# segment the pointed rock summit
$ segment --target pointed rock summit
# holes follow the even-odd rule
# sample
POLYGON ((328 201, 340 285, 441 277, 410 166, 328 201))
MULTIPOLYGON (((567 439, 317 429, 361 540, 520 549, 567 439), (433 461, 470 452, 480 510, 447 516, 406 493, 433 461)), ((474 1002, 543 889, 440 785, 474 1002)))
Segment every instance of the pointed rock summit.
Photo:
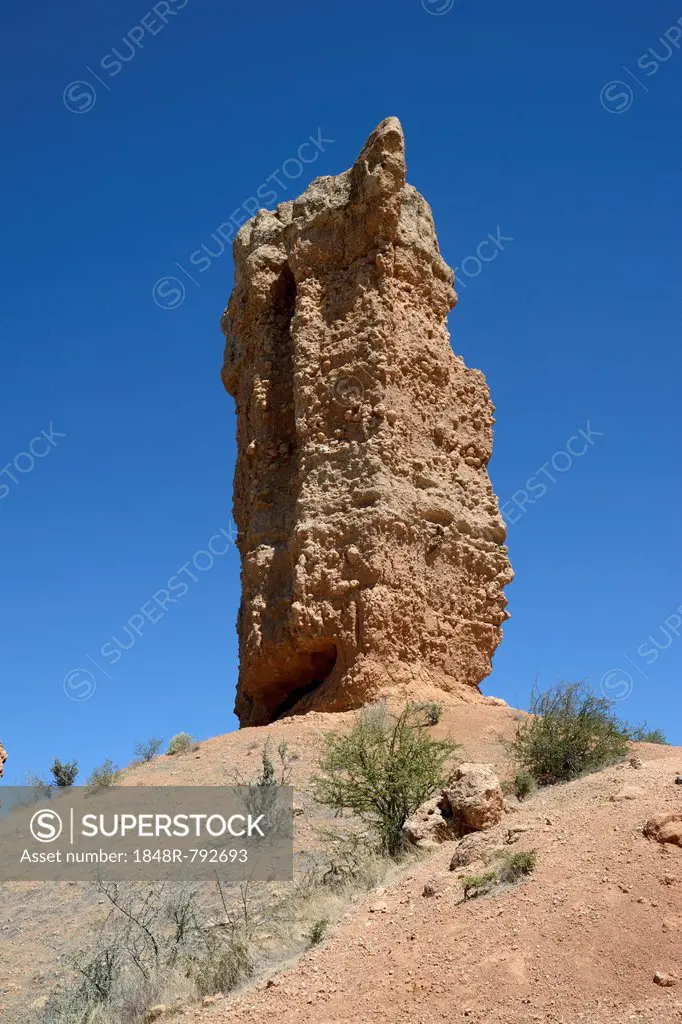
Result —
POLYGON ((406 180, 403 130, 397 118, 387 118, 372 132, 353 167, 339 176, 316 178, 299 198, 259 212, 239 232, 234 243, 235 285, 222 324, 226 337, 223 383, 236 402, 238 454, 234 485, 234 509, 242 567, 242 599, 238 619, 240 664, 236 711, 242 726, 265 724, 291 712, 346 710, 391 693, 415 697, 478 697, 478 684, 488 675, 506 615, 503 588, 513 577, 504 541, 505 529, 486 469, 492 446, 493 409, 483 373, 467 368, 451 349, 445 318, 456 303, 452 272, 440 256, 431 210, 425 200, 406 180))

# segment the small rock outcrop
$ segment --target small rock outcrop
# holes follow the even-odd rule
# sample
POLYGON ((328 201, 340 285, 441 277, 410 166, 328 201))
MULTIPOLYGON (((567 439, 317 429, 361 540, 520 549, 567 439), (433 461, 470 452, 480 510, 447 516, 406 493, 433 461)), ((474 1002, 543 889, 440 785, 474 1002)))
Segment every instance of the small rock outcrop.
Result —
POLYGON ((403 834, 408 843, 423 849, 432 848, 441 844, 458 838, 458 833, 455 828, 449 806, 442 795, 433 798, 421 805, 417 810, 405 823, 403 827, 403 834))
POLYGON ((654 983, 662 987, 674 987, 677 983, 678 980, 676 976, 669 973, 657 970, 654 974, 653 979, 654 983))
POLYGON ((486 764, 464 763, 456 769, 454 780, 446 790, 422 804, 403 826, 403 834, 406 840, 417 847, 427 849, 448 841, 459 839, 469 833, 491 829, 502 821, 505 811, 504 799, 500 783, 492 765, 486 764))
POLYGON ((2 777, 4 770, 4 765, 7 760, 8 756, 1 742, 0 744, 0 778, 2 777))
POLYGON ((645 824, 643 832, 646 837, 653 839, 663 844, 670 844, 682 847, 682 812, 670 812, 662 814, 651 819, 645 824))
POLYGON ((474 832, 463 837, 456 847, 450 863, 450 870, 454 871, 478 862, 487 863, 498 853, 503 850, 506 837, 498 830, 490 830, 483 832, 474 832))
POLYGON ((486 830, 500 823, 505 813, 504 798, 500 783, 492 765, 467 763, 459 766, 453 783, 443 794, 449 805, 453 817, 461 832, 486 830))
POLYGON ((441 257, 429 204, 406 180, 403 131, 396 118, 388 118, 371 134, 353 168, 337 176, 317 178, 299 198, 260 212, 241 228, 234 242, 235 286, 222 322, 226 340, 223 382, 236 401, 238 453, 234 486, 234 509, 242 567, 242 601, 238 619, 240 665, 236 711, 242 726, 266 724, 290 712, 347 710, 387 693, 417 696, 446 692, 475 699, 479 684, 488 674, 507 614, 503 589, 512 579, 503 523, 488 475, 494 411, 483 373, 467 368, 451 349, 445 318, 456 302, 452 272, 441 257))

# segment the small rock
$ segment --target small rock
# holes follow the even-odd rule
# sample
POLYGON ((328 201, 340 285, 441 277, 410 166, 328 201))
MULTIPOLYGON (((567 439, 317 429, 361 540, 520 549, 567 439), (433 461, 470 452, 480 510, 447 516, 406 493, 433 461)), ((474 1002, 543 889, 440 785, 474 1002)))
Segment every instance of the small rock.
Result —
POLYGON ((654 839, 663 844, 668 843, 682 847, 682 813, 676 812, 669 813, 660 815, 651 819, 645 824, 643 832, 646 837, 654 839))
POLYGON ((644 789, 635 785, 625 785, 618 793, 611 796, 611 801, 616 802, 634 800, 641 798, 646 795, 644 789))
POLYGON ((674 976, 664 972, 656 971, 653 979, 654 983, 662 987, 671 987, 676 986, 677 980, 674 976))
POLYGON ((678 775, 675 780, 675 784, 680 785, 682 785, 682 775, 678 775))
POLYGON ((629 765, 634 769, 642 769, 642 762, 638 755, 634 755, 630 758, 629 765))

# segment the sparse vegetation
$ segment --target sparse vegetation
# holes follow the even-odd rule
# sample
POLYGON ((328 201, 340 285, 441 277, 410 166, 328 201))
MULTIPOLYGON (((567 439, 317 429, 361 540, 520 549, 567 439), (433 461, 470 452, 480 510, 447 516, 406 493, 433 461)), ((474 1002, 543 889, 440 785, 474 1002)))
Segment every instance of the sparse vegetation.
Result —
POLYGON ((73 785, 78 774, 78 762, 74 760, 70 762, 62 762, 56 757, 50 770, 56 786, 62 788, 69 787, 73 785))
POLYGON ((143 1024, 150 1006, 161 1002, 179 1010, 185 1004, 219 992, 228 993, 264 967, 289 961, 292 956, 322 942, 331 924, 344 913, 353 894, 372 889, 398 868, 395 863, 351 842, 355 853, 346 858, 344 874, 328 873, 325 857, 273 902, 271 886, 245 883, 227 888, 218 879, 215 886, 156 883, 98 883, 95 890, 111 907, 110 915, 87 949, 66 958, 69 976, 48 1001, 39 1024, 143 1024))
POLYGON ((634 742, 644 742, 665 745, 669 745, 669 741, 661 729, 649 729, 647 723, 645 722, 639 725, 626 727, 626 732, 629 739, 634 742))
POLYGON ((256 776, 248 779, 239 771, 231 771, 230 776, 233 784, 248 790, 244 797, 245 808, 254 816, 265 815, 269 820, 270 827, 290 834, 291 826, 290 817, 284 804, 279 803, 278 787, 290 785, 292 772, 291 763, 293 759, 287 743, 283 741, 278 745, 276 759, 273 757, 271 744, 269 738, 261 750, 261 768, 256 776))
POLYGON ((537 858, 537 853, 534 849, 529 851, 507 852, 501 856, 498 864, 492 869, 480 875, 462 877, 464 901, 490 893, 495 886, 502 884, 513 884, 532 873, 535 869, 537 858))
POLYGON ((139 741, 135 744, 134 753, 135 762, 150 762, 156 758, 160 751, 164 740, 157 738, 151 738, 145 741, 139 741))
POLYGON ((169 755, 175 755, 187 753, 197 749, 198 745, 192 736, 185 732, 181 732, 172 737, 165 752, 169 755))
POLYGON ((446 784, 449 776, 447 765, 457 748, 450 741, 434 741, 428 734, 428 724, 422 711, 409 703, 398 716, 393 716, 383 707, 365 709, 359 713, 353 726, 347 734, 326 734, 324 752, 319 763, 320 772, 314 781, 314 791, 317 801, 333 808, 339 816, 346 810, 354 812, 374 831, 383 853, 396 857, 405 847, 401 829, 408 817, 426 800, 446 784))
POLYGON ((511 748, 518 763, 542 785, 546 785, 570 780, 623 760, 628 753, 628 738, 627 729, 612 712, 612 703, 606 699, 597 697, 583 682, 562 682, 544 692, 534 691, 531 700, 530 711, 531 717, 520 722, 511 748))
POLYGON ((513 791, 519 800, 525 799, 537 790, 537 781, 533 775, 525 769, 522 769, 516 773, 513 782, 513 791))
POLYGON ((140 1024, 150 1006, 162 997, 167 1001, 178 996, 184 1001, 219 992, 228 992, 252 973, 245 908, 231 913, 222 889, 218 886, 225 913, 224 928, 214 929, 197 901, 197 889, 157 884, 99 882, 96 890, 111 904, 112 912, 91 949, 67 957, 66 963, 76 978, 53 995, 45 1008, 41 1024, 140 1024))
POLYGON ((252 784, 261 787, 276 785, 285 786, 290 784, 292 771, 291 766, 292 757, 289 751, 289 744, 283 741, 279 744, 277 750, 278 763, 276 766, 272 756, 270 740, 268 739, 263 748, 261 755, 261 771, 252 784))
POLYGON ((429 701, 427 702, 418 702, 413 705, 416 711, 423 713, 429 726, 434 726, 440 722, 443 712, 443 706, 436 702, 429 701))
POLYGON ((227 940, 219 938, 210 940, 204 953, 194 963, 193 974, 198 996, 202 997, 220 992, 227 993, 253 974, 253 970, 247 939, 232 934, 227 940))
POLYGON ((25 798, 25 804, 34 804, 51 797, 51 785, 42 776, 29 772, 25 775, 23 784, 29 791, 25 798))
POLYGON ((464 893, 464 901, 476 898, 489 892, 497 883, 497 874, 494 870, 480 875, 474 876, 466 876, 462 878, 462 882, 464 893))
POLYGON ((99 766, 94 768, 86 783, 86 787, 88 791, 92 792, 102 788, 109 788, 114 786, 118 783, 120 776, 120 769, 109 757, 99 766))
POLYGON ((501 864, 497 872, 498 881, 502 883, 513 883, 518 881, 523 877, 531 874, 535 869, 537 858, 537 851, 531 849, 530 851, 508 852, 503 855, 501 864))
POLYGON ((308 934, 308 944, 311 946, 315 946, 322 942, 326 934, 329 923, 328 919, 322 918, 314 922, 308 934))

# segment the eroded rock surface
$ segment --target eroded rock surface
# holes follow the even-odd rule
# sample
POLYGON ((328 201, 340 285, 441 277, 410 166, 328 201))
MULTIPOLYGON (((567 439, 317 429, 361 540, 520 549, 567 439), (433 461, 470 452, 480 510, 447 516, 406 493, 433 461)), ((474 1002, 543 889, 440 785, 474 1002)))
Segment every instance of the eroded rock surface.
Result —
POLYGON ((0 778, 2 777, 4 769, 4 765, 6 761, 8 756, 1 742, 0 743, 0 778))
POLYGON ((433 848, 445 842, 457 839, 459 835, 455 827, 449 806, 441 794, 422 804, 405 823, 402 831, 406 840, 413 845, 423 849, 433 848))
POLYGON ((443 794, 450 808, 454 820, 463 831, 477 830, 486 830, 500 823, 504 814, 504 798, 499 780, 492 764, 482 764, 464 763, 456 769, 455 779, 443 794))
POLYGON ((505 811, 504 799, 500 783, 492 764, 464 763, 455 770, 454 777, 446 789, 436 796, 423 803, 405 823, 402 830, 405 838, 411 844, 424 849, 432 848, 448 841, 459 839, 468 833, 492 829, 502 821, 505 811))
POLYGON ((223 383, 237 404, 238 448, 233 504, 242 564, 242 602, 239 615, 240 669, 236 708, 241 725, 264 724, 292 711, 348 709, 395 691, 416 696, 442 691, 471 696, 489 672, 506 614, 503 587, 512 580, 503 523, 486 469, 491 454, 493 409, 483 374, 468 368, 451 350, 445 318, 456 302, 452 272, 440 256, 431 211, 423 197, 405 181, 404 139, 399 121, 389 117, 372 133, 353 168, 337 176, 316 179, 298 199, 259 213, 241 229, 234 242, 235 287, 222 322, 226 337, 223 383))

